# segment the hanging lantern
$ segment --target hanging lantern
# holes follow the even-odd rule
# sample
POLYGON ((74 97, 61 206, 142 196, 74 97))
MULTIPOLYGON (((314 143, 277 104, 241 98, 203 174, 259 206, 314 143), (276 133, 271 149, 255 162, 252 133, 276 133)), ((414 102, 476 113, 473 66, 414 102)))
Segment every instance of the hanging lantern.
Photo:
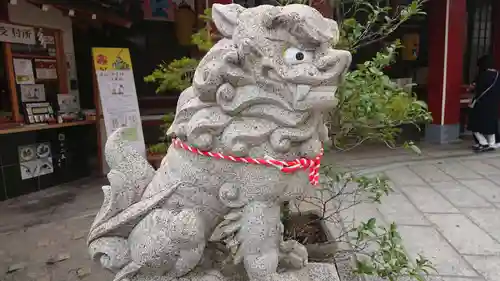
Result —
POLYGON ((196 22, 196 15, 189 5, 184 4, 177 7, 175 18, 175 22, 176 36, 180 45, 185 46, 191 45, 191 38, 196 22))

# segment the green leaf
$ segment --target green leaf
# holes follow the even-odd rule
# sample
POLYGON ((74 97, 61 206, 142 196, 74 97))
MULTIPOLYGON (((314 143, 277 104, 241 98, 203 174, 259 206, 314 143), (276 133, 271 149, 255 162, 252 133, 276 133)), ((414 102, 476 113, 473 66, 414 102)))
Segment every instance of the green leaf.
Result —
POLYGON ((370 218, 368 221, 367 226, 370 228, 374 228, 376 224, 376 219, 374 218, 370 218))
POLYGON ((424 109, 428 109, 428 107, 427 103, 426 103, 423 101, 419 100, 415 100, 413 103, 419 106, 424 109))

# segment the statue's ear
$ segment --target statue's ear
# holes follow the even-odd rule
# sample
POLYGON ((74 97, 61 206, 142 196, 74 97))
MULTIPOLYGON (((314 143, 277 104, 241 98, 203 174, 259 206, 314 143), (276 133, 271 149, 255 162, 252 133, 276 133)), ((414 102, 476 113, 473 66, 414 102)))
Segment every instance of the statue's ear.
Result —
POLYGON ((239 14, 245 10, 245 8, 238 4, 225 4, 227 5, 219 4, 213 4, 212 9, 212 19, 218 31, 225 37, 229 38, 233 35, 234 29, 236 25, 239 14))
POLYGON ((330 19, 325 18, 315 9, 305 5, 293 4, 291 5, 283 6, 278 13, 276 9, 270 13, 265 21, 265 25, 270 29, 281 27, 287 30, 298 40, 303 42, 320 43, 333 40, 338 41, 339 32, 336 22, 330 19))

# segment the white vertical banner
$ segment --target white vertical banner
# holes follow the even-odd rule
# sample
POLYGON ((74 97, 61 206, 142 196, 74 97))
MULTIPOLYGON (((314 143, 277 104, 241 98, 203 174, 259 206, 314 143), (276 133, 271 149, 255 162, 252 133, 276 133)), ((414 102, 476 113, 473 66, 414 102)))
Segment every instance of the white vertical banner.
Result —
POLYGON ((126 128, 124 138, 127 141, 142 155, 146 158, 146 151, 139 108, 136 89, 129 50, 125 48, 92 48, 93 56, 102 111, 106 130, 106 139, 115 131, 120 128, 126 128))

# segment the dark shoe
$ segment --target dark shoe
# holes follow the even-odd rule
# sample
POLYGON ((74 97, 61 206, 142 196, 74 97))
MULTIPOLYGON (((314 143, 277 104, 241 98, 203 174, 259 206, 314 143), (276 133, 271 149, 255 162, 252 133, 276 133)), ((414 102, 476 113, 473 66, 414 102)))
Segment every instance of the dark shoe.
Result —
POLYGON ((495 147, 487 145, 485 146, 481 146, 480 152, 490 152, 495 150, 495 147))
POLYGON ((490 151, 493 149, 494 151, 494 148, 488 145, 480 145, 478 146, 473 148, 473 152, 478 153, 490 151))

